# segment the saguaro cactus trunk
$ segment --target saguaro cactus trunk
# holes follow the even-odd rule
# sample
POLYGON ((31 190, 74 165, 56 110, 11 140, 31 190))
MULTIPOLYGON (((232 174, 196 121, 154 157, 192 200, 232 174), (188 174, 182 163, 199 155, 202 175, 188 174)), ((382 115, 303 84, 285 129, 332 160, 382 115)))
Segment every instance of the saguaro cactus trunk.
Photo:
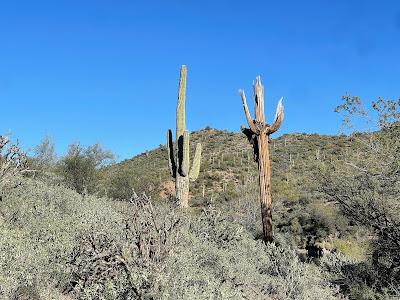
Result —
POLYGON ((189 151, 190 142, 189 144, 190 134, 186 129, 185 120, 186 81, 187 70, 185 64, 181 68, 180 75, 177 107, 176 116, 176 145, 177 149, 175 157, 174 151, 174 147, 172 139, 172 131, 168 129, 167 136, 167 143, 169 167, 171 175, 175 180, 176 198, 182 207, 189 207, 189 181, 195 181, 199 175, 201 158, 201 145, 199 142, 196 146, 196 150, 192 167, 190 170, 189 151))
POLYGON ((261 83, 260 75, 259 75, 253 85, 254 91, 254 102, 255 118, 253 121, 248 108, 244 91, 240 90, 244 111, 249 128, 241 127, 242 131, 246 136, 253 147, 254 155, 254 159, 258 164, 261 210, 263 228, 264 242, 270 242, 273 240, 272 215, 272 203, 269 154, 269 147, 268 143, 269 139, 269 135, 277 131, 281 125, 284 115, 282 103, 282 99, 279 101, 274 121, 272 125, 267 124, 265 120, 264 109, 264 89, 261 83))

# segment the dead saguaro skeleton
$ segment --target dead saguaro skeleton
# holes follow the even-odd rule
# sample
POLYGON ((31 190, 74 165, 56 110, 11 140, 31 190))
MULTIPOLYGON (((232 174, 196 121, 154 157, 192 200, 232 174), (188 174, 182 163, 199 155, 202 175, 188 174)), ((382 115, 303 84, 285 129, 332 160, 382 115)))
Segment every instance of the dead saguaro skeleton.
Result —
POLYGON ((261 213, 262 217, 264 240, 265 242, 269 242, 273 240, 272 229, 272 205, 271 186, 270 171, 269 148, 268 142, 269 140, 269 135, 275 132, 280 128, 284 115, 282 103, 282 97, 278 104, 274 121, 272 125, 266 123, 264 111, 264 89, 261 83, 260 75, 253 84, 254 94, 254 102, 255 118, 253 121, 248 108, 244 91, 240 90, 239 92, 241 96, 245 115, 249 128, 242 127, 241 129, 248 139, 254 150, 254 161, 258 163, 258 167, 260 191, 261 213))

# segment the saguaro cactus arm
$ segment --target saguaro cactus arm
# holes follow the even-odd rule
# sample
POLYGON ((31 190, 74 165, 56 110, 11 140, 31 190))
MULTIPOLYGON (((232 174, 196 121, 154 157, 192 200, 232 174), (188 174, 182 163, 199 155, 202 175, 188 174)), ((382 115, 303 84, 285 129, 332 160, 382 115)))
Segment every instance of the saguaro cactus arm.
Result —
POLYGON ((196 147, 195 154, 193 161, 191 171, 190 169, 189 177, 191 181, 195 181, 198 178, 200 170, 201 160, 201 156, 202 148, 201 143, 197 143, 196 147))
POLYGON ((243 90, 239 90, 240 95, 242 100, 243 107, 247 122, 249 126, 249 127, 253 132, 254 133, 258 132, 257 131, 256 127, 251 116, 247 105, 246 98, 245 94, 243 90))
POLYGON ((178 154, 179 166, 178 171, 180 175, 184 177, 188 176, 190 167, 189 164, 189 150, 190 136, 189 131, 185 130, 182 137, 180 146, 178 149, 178 154))
POLYGON ((173 178, 176 178, 176 166, 174 154, 174 149, 172 137, 172 131, 169 129, 167 132, 167 141, 168 159, 170 173, 173 178))
POLYGON ((273 133, 277 131, 280 127, 282 123, 284 116, 284 109, 282 104, 283 96, 279 101, 276 111, 276 112, 273 124, 267 128, 267 133, 268 135, 273 133))

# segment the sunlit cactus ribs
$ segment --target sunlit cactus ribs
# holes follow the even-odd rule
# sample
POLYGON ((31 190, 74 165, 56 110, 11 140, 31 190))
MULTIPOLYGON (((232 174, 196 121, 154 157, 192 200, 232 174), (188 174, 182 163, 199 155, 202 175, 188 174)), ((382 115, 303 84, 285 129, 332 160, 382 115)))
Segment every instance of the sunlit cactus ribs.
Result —
POLYGON ((258 162, 258 167, 260 191, 261 213, 262 217, 264 242, 269 242, 273 240, 272 223, 272 203, 271 188, 270 171, 269 148, 268 143, 269 139, 269 135, 275 132, 280 128, 284 115, 282 103, 282 97, 278 104, 274 121, 272 125, 266 123, 264 112, 264 89, 261 83, 260 75, 253 84, 254 94, 254 102, 255 118, 253 121, 248 108, 244 91, 240 90, 239 92, 241 96, 245 115, 249 128, 242 127, 241 130, 246 136, 253 147, 254 153, 254 161, 258 162))
POLYGON ((200 169, 202 148, 200 143, 197 144, 193 163, 191 169, 190 166, 189 156, 190 135, 185 126, 185 109, 186 87, 186 80, 187 70, 185 65, 182 65, 180 72, 178 99, 176 117, 176 151, 174 148, 172 137, 172 131, 169 129, 167 133, 167 142, 169 166, 171 175, 175 180, 176 197, 181 207, 189 207, 189 181, 195 181, 198 177, 200 169))

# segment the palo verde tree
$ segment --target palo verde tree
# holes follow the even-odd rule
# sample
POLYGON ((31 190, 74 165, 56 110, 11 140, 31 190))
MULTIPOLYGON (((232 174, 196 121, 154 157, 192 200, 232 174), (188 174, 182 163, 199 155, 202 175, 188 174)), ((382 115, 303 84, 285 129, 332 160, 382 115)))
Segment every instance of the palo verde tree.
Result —
POLYGON ((52 169, 54 169, 55 165, 56 165, 57 159, 55 152, 55 145, 51 138, 49 136, 45 136, 42 140, 40 144, 36 146, 33 150, 33 164, 35 168, 41 170, 42 172, 44 171, 48 171, 52 169))
POLYGON ((361 125, 366 126, 363 133, 351 134, 351 138, 355 146, 353 150, 333 161, 322 166, 318 177, 321 191, 325 193, 329 200, 338 205, 344 216, 353 224, 368 230, 368 239, 369 245, 365 263, 359 266, 355 266, 353 271, 348 270, 344 284, 350 286, 368 287, 385 296, 375 298, 394 299, 400 289, 400 145, 400 97, 396 100, 379 98, 366 107, 358 96, 344 95, 342 104, 336 107, 335 111, 343 116, 343 126, 353 130, 361 125))
POLYGON ((63 177, 66 184, 80 194, 84 195, 95 192, 97 188, 99 169, 100 168, 112 162, 114 158, 114 156, 112 152, 105 150, 98 144, 91 145, 86 148, 77 143, 69 145, 68 152, 59 162, 58 171, 63 177))
POLYGON ((172 139, 172 131, 169 129, 167 133, 167 143, 169 167, 171 175, 175 180, 176 193, 176 197, 182 208, 183 207, 189 207, 189 181, 195 181, 199 175, 201 159, 201 144, 197 143, 193 164, 190 170, 189 145, 190 133, 186 130, 185 119, 185 109, 186 87, 186 80, 187 70, 185 65, 182 65, 180 72, 178 99, 176 115, 176 144, 177 150, 175 156, 174 145, 172 139))
POLYGON ((253 85, 254 93, 254 102, 255 118, 253 121, 248 108, 244 91, 240 90, 244 111, 249 128, 242 127, 241 129, 248 139, 254 150, 254 161, 258 163, 258 167, 260 191, 261 212, 262 216, 264 242, 269 242, 273 240, 272 229, 272 203, 271 188, 270 169, 269 150, 268 145, 269 135, 277 131, 281 125, 284 115, 282 103, 282 97, 278 104, 274 121, 272 125, 266 123, 264 112, 264 89, 261 83, 260 75, 257 77, 253 85))

